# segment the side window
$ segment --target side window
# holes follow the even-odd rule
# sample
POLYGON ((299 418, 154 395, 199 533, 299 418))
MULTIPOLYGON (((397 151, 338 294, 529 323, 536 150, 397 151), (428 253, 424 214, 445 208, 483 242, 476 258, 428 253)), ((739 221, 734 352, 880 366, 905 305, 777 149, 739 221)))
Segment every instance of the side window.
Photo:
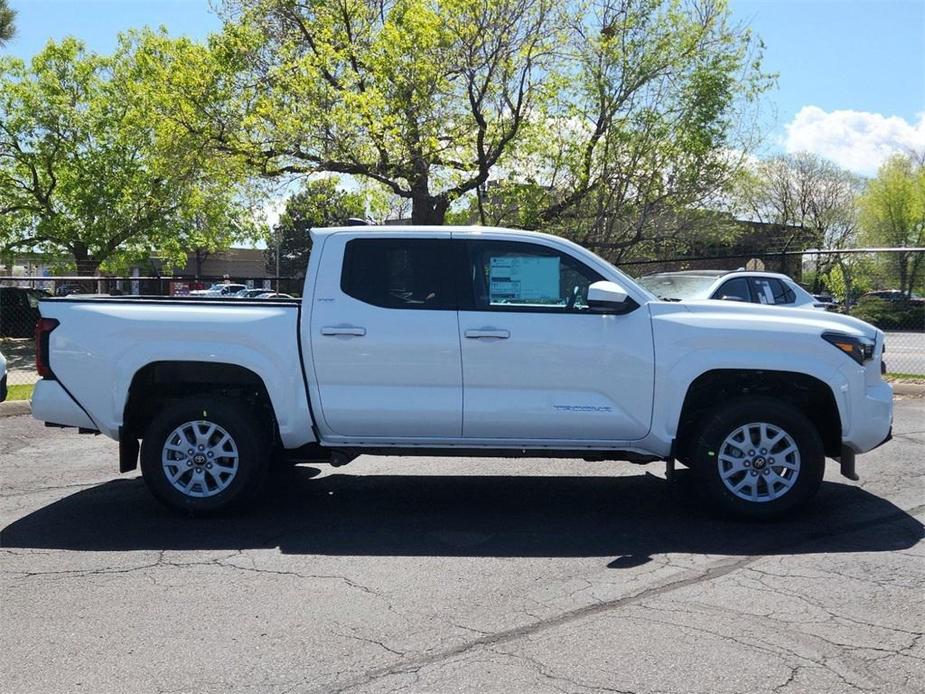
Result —
POLYGON ((781 281, 775 278, 750 278, 752 289, 759 303, 771 305, 781 305, 792 304, 795 300, 795 293, 781 281))
POLYGON ((739 277, 727 281, 721 285, 711 298, 715 299, 738 300, 738 301, 751 302, 751 298, 747 281, 743 277, 739 277))
POLYGON ((346 245, 341 277, 341 288, 344 293, 363 302, 384 308, 405 309, 456 310, 452 275, 448 270, 449 242, 432 239, 385 239, 363 238, 350 240, 346 245))
POLYGON ((470 307, 479 310, 553 311, 558 312, 587 310, 588 285, 603 279, 599 274, 568 255, 538 244, 496 241, 474 241, 468 243, 468 273, 473 293, 470 307))

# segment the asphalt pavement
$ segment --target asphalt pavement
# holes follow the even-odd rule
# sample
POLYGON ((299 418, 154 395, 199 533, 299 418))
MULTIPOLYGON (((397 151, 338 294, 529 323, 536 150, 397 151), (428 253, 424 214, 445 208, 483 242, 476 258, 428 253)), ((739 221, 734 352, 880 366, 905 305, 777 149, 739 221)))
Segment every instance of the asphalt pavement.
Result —
POLYGON ((925 473, 925 399, 898 400, 893 442, 857 460, 861 483, 844 481, 831 464, 816 505, 801 517, 770 525, 720 519, 704 510, 688 479, 668 485, 663 467, 581 461, 365 458, 339 469, 300 467, 276 478, 261 505, 244 515, 200 520, 174 516, 151 499, 136 474, 117 475, 116 444, 104 438, 47 428, 25 416, 0 419, 0 590, 0 676, 3 692, 268 692, 705 692, 925 692, 925 473))

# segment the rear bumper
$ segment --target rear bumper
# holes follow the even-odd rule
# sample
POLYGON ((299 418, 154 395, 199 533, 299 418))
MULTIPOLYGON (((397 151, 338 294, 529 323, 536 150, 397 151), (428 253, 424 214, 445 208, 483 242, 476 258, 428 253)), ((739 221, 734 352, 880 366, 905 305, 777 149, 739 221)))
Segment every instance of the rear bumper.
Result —
POLYGON ((32 414, 35 419, 53 424, 97 430, 97 426, 57 381, 44 379, 36 383, 32 397, 32 414))

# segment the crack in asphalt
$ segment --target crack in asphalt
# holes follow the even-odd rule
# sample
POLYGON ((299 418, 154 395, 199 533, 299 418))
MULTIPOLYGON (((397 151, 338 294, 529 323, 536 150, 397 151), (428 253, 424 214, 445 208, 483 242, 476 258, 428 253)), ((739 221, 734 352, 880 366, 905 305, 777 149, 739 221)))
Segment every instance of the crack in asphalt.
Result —
MULTIPOLYGON (((721 560, 711 563, 704 569, 691 575, 654 586, 630 595, 587 605, 527 624, 491 633, 440 651, 420 655, 389 665, 371 669, 344 682, 327 684, 308 690, 322 694, 337 694, 369 684, 380 679, 396 675, 414 673, 425 667, 456 658, 480 649, 487 649, 581 620, 705 582, 712 581, 749 566, 773 553, 854 531, 859 528, 868 528, 925 512, 925 503, 908 510, 899 510, 873 518, 845 523, 839 526, 814 532, 796 542, 766 546, 762 554, 747 555, 733 561, 721 560)), ((844 680, 845 684, 860 689, 857 685, 844 680)))
POLYGON ((633 690, 619 689, 600 684, 588 684, 567 676, 550 672, 542 662, 537 659, 524 654, 515 653, 495 648, 487 648, 489 652, 505 656, 511 659, 528 663, 532 669, 543 677, 558 691, 568 694, 575 692, 574 687, 593 692, 612 692, 616 694, 636 694, 633 690), (573 688, 563 688, 556 685, 562 681, 573 688))
MULTIPOLYGON (((851 532, 860 527, 868 528, 922 513, 925 508, 923 504, 905 511, 900 510, 871 519, 860 520, 813 532, 794 543, 781 543, 765 547, 763 553, 744 556, 733 560, 723 559, 713 562, 700 571, 681 569, 682 577, 647 588, 633 594, 603 601, 596 598, 593 592, 594 584, 582 577, 582 585, 568 594, 573 596, 590 590, 591 597, 595 602, 513 628, 487 633, 449 648, 408 658, 407 653, 393 648, 378 640, 352 634, 338 634, 343 637, 370 643, 402 658, 399 662, 373 669, 339 684, 334 683, 310 690, 334 694, 356 688, 386 677, 416 673, 423 668, 443 663, 478 650, 485 650, 513 657, 517 656, 499 648, 499 646, 571 623, 642 602, 689 587, 714 580, 746 568, 765 589, 780 593, 763 582, 764 577, 786 578, 787 574, 775 573, 752 568, 751 564, 786 549, 851 532)), ((130 573, 167 567, 181 569, 204 566, 268 575, 293 576, 303 579, 336 580, 353 589, 384 599, 382 594, 346 576, 335 574, 312 574, 289 570, 278 570, 257 567, 253 557, 247 556, 253 566, 244 566, 231 560, 245 556, 242 550, 208 560, 182 562, 166 560, 167 550, 160 550, 155 561, 127 567, 108 567, 55 571, 4 571, 24 579, 39 577, 74 577, 130 573)), ((831 668, 825 655, 819 661, 792 651, 786 651, 792 656, 812 664, 785 665, 794 669, 787 681, 775 688, 779 691, 795 678, 798 669, 808 667, 823 668, 852 688, 863 689, 860 685, 845 678, 843 674, 831 668)), ((778 653, 718 632, 666 622, 676 628, 697 630, 781 657, 778 653)), ((867 650, 882 650, 888 655, 904 655, 918 659, 918 657, 904 652, 911 650, 922 634, 889 627, 882 627, 915 636, 914 642, 895 650, 872 648, 867 650)), ((595 689, 619 692, 624 690, 607 690, 598 685, 587 685, 539 670, 542 676, 591 690, 595 689)), ((867 647, 843 644, 812 634, 817 638, 839 649, 862 649, 867 647)), ((812 605, 810 598, 788 594, 803 599, 812 605)), ((311 684, 301 681, 294 688, 311 684)), ((843 618, 827 612, 834 619, 843 618)))
POLYGON ((106 481, 96 481, 87 483, 77 483, 64 485, 40 487, 13 492, 5 493, 0 493, 0 499, 9 498, 13 498, 33 495, 50 491, 56 491, 68 489, 94 487, 99 486, 106 481))
MULTIPOLYGON (((818 657, 800 652, 776 642, 773 647, 750 640, 745 636, 732 635, 703 627, 666 620, 653 619, 650 615, 646 615, 645 622, 659 624, 684 631, 704 634, 768 655, 781 661, 784 666, 790 668, 815 668, 825 670, 850 687, 863 691, 869 691, 854 681, 850 681, 846 674, 835 669, 828 662, 830 657, 821 652, 818 657), (794 665, 786 661, 787 656, 805 662, 794 665)), ((844 646, 821 635, 796 632, 801 636, 808 639, 816 639, 838 649, 844 646)), ((686 612, 682 609, 670 610, 648 605, 647 610, 675 612, 686 612)), ((762 617, 735 611, 738 615, 754 619, 762 617)), ((855 672, 849 673, 856 677, 871 677, 855 672)), ((880 684, 888 684, 881 681, 880 684)))
POLYGON ((22 579, 41 577, 51 577, 70 578, 114 574, 125 574, 167 567, 182 569, 201 566, 214 567, 261 574, 287 576, 295 576, 302 579, 335 580, 343 582, 349 587, 378 597, 382 597, 377 591, 346 576, 335 574, 311 574, 288 570, 277 570, 243 566, 231 562, 235 557, 244 556, 244 550, 237 550, 231 554, 213 559, 183 562, 169 561, 165 558, 167 550, 159 550, 155 561, 128 567, 102 567, 90 569, 80 569, 53 571, 22 571, 10 570, 0 571, 0 574, 9 575, 22 579))

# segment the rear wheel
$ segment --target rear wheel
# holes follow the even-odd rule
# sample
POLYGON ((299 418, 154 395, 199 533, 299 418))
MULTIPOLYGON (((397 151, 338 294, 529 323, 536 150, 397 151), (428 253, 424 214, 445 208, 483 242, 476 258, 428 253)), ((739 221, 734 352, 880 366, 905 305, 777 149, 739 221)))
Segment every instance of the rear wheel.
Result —
POLYGON ((173 404, 156 416, 145 433, 141 451, 141 469, 145 483, 156 498, 171 508, 190 513, 209 513, 236 506, 252 498, 263 484, 268 465, 267 444, 254 418, 228 401, 219 398, 198 396, 173 404))
POLYGON ((747 397, 734 400, 719 407, 702 420, 694 448, 694 466, 699 479, 710 497, 721 509, 742 517, 761 519, 775 518, 797 510, 809 502, 817 492, 823 476, 825 459, 822 442, 813 424, 802 412, 782 401, 765 397, 747 397))

